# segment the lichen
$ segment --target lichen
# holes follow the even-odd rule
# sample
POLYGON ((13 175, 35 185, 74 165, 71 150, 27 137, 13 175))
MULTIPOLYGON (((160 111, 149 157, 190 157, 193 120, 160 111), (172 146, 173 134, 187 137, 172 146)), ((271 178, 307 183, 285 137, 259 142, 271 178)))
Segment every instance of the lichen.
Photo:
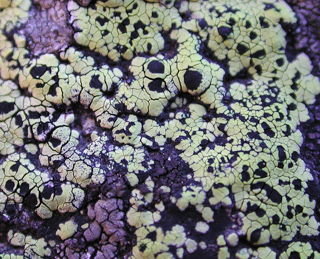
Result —
POLYGON ((154 0, 60 1, 55 5, 50 1, 0 0, 0 258, 124 258, 137 259, 192 258, 200 256, 204 258, 320 258, 318 196, 318 173, 303 154, 304 128, 315 115, 307 108, 317 106, 320 90, 320 82, 309 56, 301 51, 293 51, 287 37, 299 21, 290 6, 282 0, 260 0, 158 1, 154 0))

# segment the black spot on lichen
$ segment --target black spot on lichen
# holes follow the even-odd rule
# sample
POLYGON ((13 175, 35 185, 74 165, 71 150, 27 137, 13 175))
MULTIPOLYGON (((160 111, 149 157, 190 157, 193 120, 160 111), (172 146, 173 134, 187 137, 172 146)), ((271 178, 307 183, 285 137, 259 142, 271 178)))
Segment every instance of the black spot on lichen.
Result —
POLYGON ((50 86, 50 88, 48 92, 48 94, 50 94, 52 96, 57 96, 57 88, 60 86, 57 84, 52 84, 54 85, 50 86))
POLYGON ((164 66, 161 62, 154 60, 152 61, 148 64, 148 70, 152 73, 164 73, 164 66))
POLYGON ((260 178, 264 178, 268 176, 267 172, 265 172, 265 171, 261 169, 256 169, 258 170, 255 170, 254 174, 256 175, 254 176, 259 176, 260 178))
POLYGON ((13 172, 18 172, 20 165, 20 163, 18 162, 14 164, 10 167, 10 170, 13 172))
POLYGON ((266 53, 264 49, 260 50, 255 52, 256 53, 251 54, 251 57, 256 58, 261 58, 266 56, 266 53))
POLYGON ((139 246, 139 250, 142 252, 144 252, 147 247, 146 244, 142 244, 139 246))
POLYGON ((192 90, 197 90, 201 83, 202 77, 201 73, 200 73, 196 71, 191 70, 187 70, 184 75, 184 81, 186 85, 187 89, 192 90))
POLYGON ((99 76, 97 75, 93 75, 91 78, 90 83, 90 87, 96 89, 102 89, 103 84, 101 82, 99 79, 99 76))
POLYGON ((9 102, 5 101, 1 102, 0 103, 0 114, 6 114, 14 110, 15 108, 15 107, 14 103, 9 102))
POLYGON ((49 128, 49 127, 48 123, 44 123, 40 122, 37 128, 37 134, 40 135, 43 133, 45 133, 49 128))
POLYGON ((16 115, 15 118, 15 122, 17 126, 21 127, 23 125, 23 121, 21 116, 20 115, 16 115))
POLYGON ((52 145, 54 148, 60 145, 61 143, 62 142, 58 139, 52 137, 51 139, 50 137, 50 143, 51 141, 52 145))
POLYGON ((152 242, 156 241, 156 234, 157 236, 156 231, 152 231, 154 232, 151 232, 145 237, 148 238, 152 241, 154 241, 152 242))
POLYGON ((13 181, 12 180, 8 180, 5 185, 5 187, 8 191, 12 192, 14 189, 15 185, 13 181))
POLYGON ((295 151, 293 153, 292 151, 291 157, 294 162, 298 162, 297 161, 299 157, 299 154, 295 151))
POLYGON ((281 146, 277 146, 278 151, 279 161, 283 161, 286 160, 286 154, 284 148, 281 146))
POLYGON ((124 24, 120 23, 118 26, 119 31, 122 33, 126 33, 127 32, 126 27, 124 24))
POLYGON ((31 195, 26 196, 26 198, 24 200, 24 204, 32 208, 35 208, 38 202, 36 195, 33 193, 29 194, 31 195))
POLYGON ((294 184, 294 189, 300 191, 302 188, 302 184, 300 179, 294 179, 292 182, 293 186, 294 184))
POLYGON ((249 36, 251 40, 254 40, 257 36, 258 35, 254 32, 250 32, 249 36))
POLYGON ((261 230, 259 229, 257 229, 253 231, 250 236, 250 241, 254 243, 258 241, 260 239, 261 235, 261 230))
POLYGON ((275 203, 280 204, 282 200, 282 197, 279 193, 279 192, 274 189, 273 189, 269 191, 269 196, 268 194, 268 190, 267 192, 267 196, 271 201, 275 203))
POLYGON ((280 219, 278 215, 273 215, 272 218, 272 223, 275 224, 279 224, 280 223, 280 219))
POLYGON ((239 43, 237 46, 237 50, 239 53, 241 55, 245 53, 250 49, 248 48, 244 45, 239 43))
POLYGON ((36 66, 31 69, 30 73, 32 76, 32 77, 36 78, 40 78, 45 72, 47 70, 47 66, 43 65, 44 66, 36 66))
POLYGON ((301 258, 299 252, 295 251, 292 251, 290 254, 289 259, 300 259, 301 258))
POLYGON ((200 19, 202 20, 199 20, 199 25, 201 29, 205 29, 208 25, 207 23, 204 19, 200 19))
POLYGON ((96 18, 96 21, 102 26, 106 25, 104 24, 107 23, 109 20, 105 17, 103 17, 103 18, 99 16, 99 17, 96 18))
POLYGON ((228 37, 233 31, 234 30, 230 27, 229 27, 222 26, 218 28, 219 35, 220 34, 223 38, 225 41, 228 37))
POLYGON ((269 23, 267 21, 266 22, 264 17, 263 17, 259 17, 259 21, 261 26, 264 28, 268 28, 269 27, 269 23))
POLYGON ((264 133, 268 136, 270 137, 274 137, 275 135, 275 133, 266 122, 263 122, 261 125, 264 130, 264 133))
POLYGON ((28 114, 29 114, 29 118, 32 119, 39 119, 40 117, 40 113, 35 111, 29 111, 28 114))
POLYGON ((159 93, 163 92, 164 89, 162 88, 163 80, 161 79, 156 79, 154 80, 148 84, 148 88, 152 91, 158 92, 159 93))
POLYGON ((43 192, 41 193, 41 197, 45 199, 50 199, 50 198, 52 195, 54 191, 55 190, 51 187, 47 186, 45 186, 43 192))
POLYGON ((284 64, 284 59, 282 58, 278 59, 277 58, 276 62, 278 66, 283 66, 284 64))
POLYGON ((19 190, 20 195, 25 196, 29 191, 29 184, 25 182, 23 182, 20 186, 20 192, 19 190))
POLYGON ((259 207, 256 211, 256 213, 258 217, 262 217, 266 214, 265 210, 264 210, 260 208, 259 207))

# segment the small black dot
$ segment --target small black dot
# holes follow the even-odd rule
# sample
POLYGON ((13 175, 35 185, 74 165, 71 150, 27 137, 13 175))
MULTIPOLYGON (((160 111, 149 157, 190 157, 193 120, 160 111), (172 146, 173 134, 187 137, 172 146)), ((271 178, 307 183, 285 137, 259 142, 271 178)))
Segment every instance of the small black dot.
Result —
POLYGON ((152 73, 162 73, 160 74, 164 73, 164 67, 163 63, 162 63, 158 61, 154 60, 149 63, 147 69, 148 67, 148 70, 152 73))
POLYGON ((93 75, 91 78, 90 83, 90 87, 96 89, 102 89, 103 84, 101 82, 99 79, 99 75, 93 75))
POLYGON ((48 93, 49 94, 52 96, 57 96, 57 92, 56 89, 60 86, 58 84, 54 84, 52 85, 51 85, 49 90, 48 93))
POLYGON ((162 90, 164 90, 162 86, 163 82, 163 80, 161 79, 156 79, 154 80, 148 84, 148 88, 152 91, 153 91, 160 93, 164 91, 162 90))
POLYGON ((260 24, 263 28, 269 28, 269 23, 265 21, 265 18, 263 17, 261 17, 259 18, 260 24))
POLYGON ((24 200, 24 203, 28 206, 32 208, 35 208, 36 204, 37 206, 38 201, 36 195, 33 193, 31 193, 31 194, 27 196, 24 200))
POLYGON ((295 251, 292 251, 290 254, 289 259, 300 259, 301 258, 299 252, 295 251))
POLYGON ((29 119, 39 119, 40 117, 40 113, 36 111, 29 111, 28 114, 29 119))
POLYGON ((248 29, 249 27, 250 29, 252 25, 250 21, 246 21, 245 27, 248 29))
POLYGON ((286 216, 290 219, 294 218, 293 217, 293 215, 291 211, 288 211, 286 214, 286 216))
POLYGON ((233 32, 233 29, 230 27, 229 27, 222 26, 218 28, 219 35, 220 34, 223 38, 224 40, 228 38, 227 37, 233 32))
POLYGON ((15 108, 15 107, 14 103, 3 101, 4 102, 0 102, 0 114, 6 114, 14 110, 15 108))
POLYGON ((284 161, 288 158, 286 156, 285 149, 281 146, 277 146, 278 152, 279 161, 284 161))
POLYGON ((261 50, 254 52, 256 53, 251 54, 251 57, 256 58, 261 58, 267 55, 266 54, 266 53, 264 49, 261 49, 261 50))
POLYGON ((200 85, 202 80, 202 76, 199 72, 191 70, 187 70, 184 75, 184 79, 186 86, 189 90, 196 90, 200 85))
POLYGON ((237 50, 240 55, 244 54, 245 53, 250 49, 244 45, 239 43, 237 46, 237 50))
POLYGON ((241 177, 242 181, 245 181, 246 182, 250 180, 250 174, 246 171, 242 171, 241 173, 241 177))
POLYGON ((294 184, 294 189, 299 191, 300 190, 302 189, 302 184, 300 179, 294 179, 292 182, 293 186, 294 184))
POLYGON ((13 172, 18 172, 20 165, 20 163, 18 162, 14 164, 10 167, 10 170, 13 172))
POLYGON ((139 37, 139 33, 137 31, 133 31, 132 33, 131 31, 131 36, 130 36, 132 40, 133 38, 133 40, 139 37))
POLYGON ((299 156, 298 152, 294 151, 291 155, 292 160, 295 162, 297 162, 297 161, 299 157, 299 156))
POLYGON ((44 189, 41 194, 41 197, 48 200, 48 198, 49 200, 54 191, 52 187, 46 186, 45 185, 44 189))
POLYGON ((138 21, 138 22, 134 24, 134 28, 137 30, 141 28, 141 29, 145 29, 146 25, 141 21, 138 21))
POLYGON ((280 58, 276 60, 277 65, 280 67, 284 65, 284 59, 282 58, 280 58))
POLYGON ((279 193, 279 192, 274 189, 273 189, 268 196, 269 199, 273 202, 279 204, 282 202, 282 197, 279 193))
POLYGON ((256 213, 258 217, 262 217, 266 214, 265 210, 264 210, 260 208, 259 207, 256 211, 256 213))
POLYGON ((105 17, 97 17, 96 20, 101 26, 104 26, 106 22, 107 23, 109 20, 105 17))
POLYGON ((37 134, 40 135, 43 133, 45 133, 49 128, 49 124, 48 122, 44 123, 40 122, 37 128, 37 134))
POLYGON ((275 133, 266 122, 263 122, 261 125, 264 130, 264 133, 268 136, 270 137, 274 137, 275 135, 275 133))
POLYGON ((118 26, 119 31, 122 33, 126 33, 127 32, 126 27, 123 23, 120 23, 118 26))
POLYGON ((227 23, 232 26, 237 22, 232 18, 231 17, 227 23))
POLYGON ((207 23, 204 19, 200 19, 202 20, 199 20, 199 25, 201 29, 205 29, 208 25, 207 23))
POLYGON ((8 191, 13 192, 15 185, 13 181, 12 180, 8 180, 5 185, 5 187, 8 191))
POLYGON ((302 212, 303 211, 303 207, 299 205, 298 204, 295 208, 295 210, 297 213, 297 214, 302 212))
POLYGON ((48 67, 44 65, 42 66, 36 66, 31 69, 30 73, 32 76, 32 77, 36 78, 40 78, 45 72, 47 68, 48 67))
POLYGON ((278 215, 274 215, 273 217, 272 215, 272 223, 275 224, 279 224, 280 220, 279 216, 278 215))
POLYGON ((257 36, 258 35, 254 32, 250 32, 249 36, 251 40, 254 40, 257 36))
POLYGON ((143 253, 147 247, 146 244, 142 244, 139 246, 139 250, 143 253))
POLYGON ((52 137, 51 136, 50 141, 52 144, 52 145, 54 148, 60 145, 61 143, 62 142, 58 139, 52 137))
POLYGON ((23 121, 21 115, 17 114, 19 115, 17 115, 13 118, 15 118, 15 123, 18 127, 22 127, 23 123, 23 121))
POLYGON ((293 103, 292 103, 288 105, 288 109, 291 110, 296 110, 297 109, 297 105, 293 103))
POLYGON ((261 230, 259 229, 254 230, 251 234, 250 239, 250 241, 253 243, 257 242, 260 238, 261 234, 261 230))
POLYGON ((146 237, 147 238, 154 242, 156 241, 156 237, 157 235, 156 231, 152 231, 154 232, 150 232, 146 237))
POLYGON ((28 191, 29 191, 29 184, 25 182, 23 182, 20 186, 20 192, 19 190, 20 195, 25 196, 28 191))

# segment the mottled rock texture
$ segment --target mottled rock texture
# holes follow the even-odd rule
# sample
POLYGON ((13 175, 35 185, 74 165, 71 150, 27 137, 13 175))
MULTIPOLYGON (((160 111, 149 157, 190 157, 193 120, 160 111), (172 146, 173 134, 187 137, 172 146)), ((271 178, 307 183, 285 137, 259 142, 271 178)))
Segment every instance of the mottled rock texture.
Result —
POLYGON ((240 259, 259 258, 320 258, 319 224, 320 220, 319 190, 320 156, 320 9, 318 1, 280 0, 108 0, 95 1, 85 0, 0 0, 0 258, 38 258, 99 259, 236 258, 240 259))

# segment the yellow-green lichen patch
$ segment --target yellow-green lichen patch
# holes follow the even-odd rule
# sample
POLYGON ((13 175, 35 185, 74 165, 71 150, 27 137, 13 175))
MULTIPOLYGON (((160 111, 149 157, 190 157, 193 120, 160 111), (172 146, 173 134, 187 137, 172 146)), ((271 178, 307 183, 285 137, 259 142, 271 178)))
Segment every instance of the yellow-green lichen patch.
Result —
POLYGON ((24 246, 25 244, 25 235, 23 234, 18 232, 14 233, 13 232, 11 229, 8 233, 8 241, 11 245, 16 246, 24 246))
POLYGON ((64 183, 60 184, 54 183, 52 178, 48 172, 42 172, 36 169, 34 165, 26 158, 26 154, 12 154, 1 164, 0 171, 0 186, 6 196, 5 199, 14 201, 16 203, 21 203, 28 207, 32 208, 42 218, 51 218, 53 211, 58 210, 63 213, 76 211, 80 206, 84 197, 83 191, 70 183, 64 183))
POLYGON ((59 224, 59 228, 56 233, 62 240, 69 238, 74 235, 78 227, 76 223, 75 223, 72 219, 64 223, 59 224))
POLYGON ((229 71, 231 75, 235 75, 244 68, 248 69, 248 72, 257 77, 261 72, 267 76, 275 69, 281 69, 286 67, 287 63, 284 53, 284 48, 286 44, 285 33, 278 22, 281 20, 289 24, 297 21, 289 6, 282 2, 271 1, 270 5, 274 8, 265 9, 266 4, 262 1, 255 1, 245 4, 241 1, 229 0, 231 1, 205 2, 192 3, 188 6, 191 11, 191 16, 197 17, 198 23, 202 22, 205 26, 198 25, 192 28, 193 31, 198 31, 201 37, 205 38, 209 38, 207 46, 212 50, 217 58, 221 60, 228 59, 229 71))
POLYGON ((308 157, 302 153, 306 127, 316 116, 306 107, 319 107, 320 81, 308 56, 292 50, 287 39, 291 38, 297 17, 283 0, 253 1, 238 0, 178 1, 134 0, 114 1, 60 1, 54 6, 52 1, 4 0, 0 3, 0 236, 4 244, 0 246, 1 258, 114 258, 151 259, 202 257, 207 258, 319 258, 318 246, 319 226, 316 185, 317 175, 308 157), (41 31, 53 30, 51 37, 62 33, 54 30, 56 24, 65 24, 66 39, 75 38, 73 43, 64 42, 43 48, 41 31), (35 12, 42 15, 36 31, 30 33, 35 12), (60 13, 64 16, 57 22, 60 13))
POLYGON ((0 27, 1 31, 6 30, 4 31, 8 31, 12 30, 15 26, 18 26, 22 24, 27 21, 28 15, 28 11, 30 7, 31 3, 29 0, 5 0, 0 2, 0 9, 3 9, 2 10, 0 14, 0 27))
POLYGON ((176 85, 172 81, 174 72, 170 70, 173 65, 169 60, 164 60, 163 55, 159 55, 155 58, 148 59, 139 57, 133 59, 131 64, 130 69, 136 79, 130 85, 124 84, 120 85, 119 94, 122 94, 125 98, 124 102, 128 109, 136 112, 140 112, 143 114, 149 114, 153 116, 159 116, 168 103, 169 100, 177 95, 178 90, 176 85))
POLYGON ((39 259, 44 257, 45 256, 50 256, 51 254, 51 250, 49 246, 45 240, 44 239, 44 238, 37 239, 33 239, 31 236, 27 236, 26 239, 26 243, 24 249, 24 254, 23 254, 25 258, 34 258, 39 259))
POLYGON ((289 246, 287 250, 281 253, 279 258, 281 259, 285 259, 294 257, 306 258, 310 257, 312 258, 316 258, 320 256, 320 253, 316 251, 314 251, 310 244, 311 243, 296 242, 292 242, 289 246))
POLYGON ((128 59, 132 59, 135 53, 148 52, 154 55, 164 48, 165 43, 161 33, 162 30, 167 31, 171 28, 173 23, 179 26, 181 22, 180 16, 175 8, 166 8, 158 3, 150 4, 143 1, 127 1, 114 5, 98 1, 93 7, 84 8, 71 1, 68 5, 68 9, 71 14, 71 22, 73 27, 80 31, 73 35, 77 43, 88 47, 92 50, 96 51, 109 58, 116 61, 121 57, 128 59))

